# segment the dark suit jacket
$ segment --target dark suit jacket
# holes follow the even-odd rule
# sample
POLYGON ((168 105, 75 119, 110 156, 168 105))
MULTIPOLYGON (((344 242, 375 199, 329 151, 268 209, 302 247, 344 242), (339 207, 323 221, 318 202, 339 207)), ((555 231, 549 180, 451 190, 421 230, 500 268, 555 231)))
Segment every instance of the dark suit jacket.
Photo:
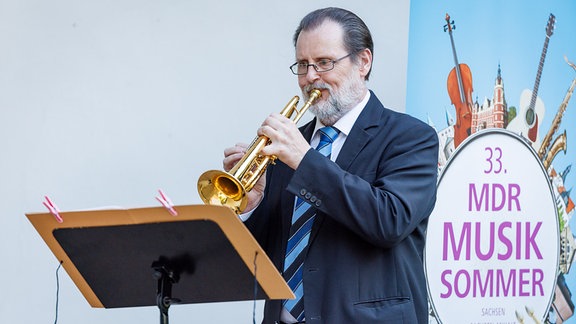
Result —
MULTIPOLYGON (((433 208, 436 196, 438 149, 438 137, 433 129, 416 118, 384 108, 372 92, 371 98, 357 120, 334 163, 313 149, 309 150, 296 171, 279 162, 267 168, 267 182, 264 199, 246 223, 277 268, 282 271, 295 194, 309 201, 317 210, 304 267, 305 312, 307 324, 370 323, 427 323, 428 315, 427 291, 423 266, 423 252, 427 219, 433 208)), ((279 319, 282 301, 268 301, 265 306, 263 323, 273 323, 279 319)), ((311 139, 315 120, 300 128, 305 138, 311 139)))

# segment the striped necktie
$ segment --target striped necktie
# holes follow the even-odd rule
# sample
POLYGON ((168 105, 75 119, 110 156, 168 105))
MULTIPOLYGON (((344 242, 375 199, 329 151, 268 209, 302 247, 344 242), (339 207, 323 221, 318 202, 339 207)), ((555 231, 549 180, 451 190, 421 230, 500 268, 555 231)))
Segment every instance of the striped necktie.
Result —
MULTIPOLYGON (((287 245, 285 262, 283 275, 289 286, 295 294, 296 298, 291 300, 284 300, 284 307, 299 321, 304 320, 304 306, 303 293, 304 291, 302 279, 303 265, 313 221, 316 211, 311 205, 298 197, 296 197, 289 240, 287 245)), ((337 138, 339 131, 332 127, 324 127, 319 129, 320 135, 320 141, 316 150, 329 158, 331 153, 332 142, 337 138)))

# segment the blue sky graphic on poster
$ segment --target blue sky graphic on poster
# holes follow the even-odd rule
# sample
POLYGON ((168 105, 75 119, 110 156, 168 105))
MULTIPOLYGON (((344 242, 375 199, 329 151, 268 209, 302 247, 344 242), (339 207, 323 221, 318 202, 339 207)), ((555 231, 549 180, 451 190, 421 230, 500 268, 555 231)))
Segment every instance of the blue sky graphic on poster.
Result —
MULTIPOLYGON (((568 89, 576 76, 576 71, 565 62, 565 55, 569 61, 576 63, 576 1, 502 1, 490 0, 486 1, 412 1, 410 15, 409 50, 406 109, 408 113, 424 121, 430 121, 438 131, 447 127, 447 118, 456 119, 456 113, 447 91, 447 76, 455 65, 449 33, 444 31, 445 17, 448 12, 455 25, 453 32, 454 43, 459 63, 467 64, 470 68, 473 88, 472 99, 480 104, 493 99, 495 82, 500 68, 507 105, 519 109, 521 93, 526 89, 533 90, 546 36, 546 28, 550 13, 555 16, 554 30, 549 40, 537 94, 544 104, 545 112, 538 128, 540 140, 549 131, 552 121, 565 98, 568 89)), ((576 98, 572 96, 554 137, 566 130, 567 140, 567 150, 557 154, 552 163, 556 171, 560 173, 576 163, 576 98)), ((563 185, 569 193, 576 185, 576 164, 574 169, 567 173, 563 185)), ((565 275, 571 293, 576 296, 576 267, 565 275)), ((569 222, 571 228, 576 230, 576 218, 572 217, 569 222)), ((566 323, 576 323, 576 316, 572 316, 566 323)), ((576 201, 576 191, 572 198, 576 201)))

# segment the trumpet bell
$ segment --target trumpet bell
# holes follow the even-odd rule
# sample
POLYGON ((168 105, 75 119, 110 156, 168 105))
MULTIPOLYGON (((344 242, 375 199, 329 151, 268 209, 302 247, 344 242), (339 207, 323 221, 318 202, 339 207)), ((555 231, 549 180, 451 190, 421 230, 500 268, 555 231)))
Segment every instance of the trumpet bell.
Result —
MULTIPOLYGON (((240 214, 246 207, 248 202, 246 194, 251 190, 264 173, 269 164, 274 163, 276 156, 265 156, 260 154, 262 148, 269 144, 270 139, 265 136, 258 136, 247 149, 245 154, 229 172, 214 170, 204 172, 199 178, 197 185, 199 194, 204 203, 210 205, 219 205, 228 207, 233 210, 236 214, 240 214)), ((305 111, 312 105, 314 101, 321 97, 321 91, 317 89, 313 89, 310 94, 308 99, 299 112, 296 107, 300 97, 296 96, 292 99, 289 102, 281 112, 281 115, 291 119, 296 124, 305 111), (294 117, 291 116, 296 113, 294 117)))
POLYGON ((200 197, 206 205, 218 205, 225 206, 233 210, 236 214, 240 214, 245 208, 247 204, 246 191, 243 185, 233 176, 225 171, 215 170, 211 170, 203 173, 198 179, 197 186, 200 197))

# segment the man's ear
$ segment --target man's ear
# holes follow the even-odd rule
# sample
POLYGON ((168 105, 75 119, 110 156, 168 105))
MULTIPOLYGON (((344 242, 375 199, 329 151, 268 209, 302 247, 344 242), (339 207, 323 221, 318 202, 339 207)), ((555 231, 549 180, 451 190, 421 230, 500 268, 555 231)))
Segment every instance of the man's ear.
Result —
POLYGON ((359 52, 357 56, 358 58, 359 69, 361 76, 365 79, 369 72, 371 68, 372 64, 372 59, 373 59, 371 50, 367 48, 359 52))

